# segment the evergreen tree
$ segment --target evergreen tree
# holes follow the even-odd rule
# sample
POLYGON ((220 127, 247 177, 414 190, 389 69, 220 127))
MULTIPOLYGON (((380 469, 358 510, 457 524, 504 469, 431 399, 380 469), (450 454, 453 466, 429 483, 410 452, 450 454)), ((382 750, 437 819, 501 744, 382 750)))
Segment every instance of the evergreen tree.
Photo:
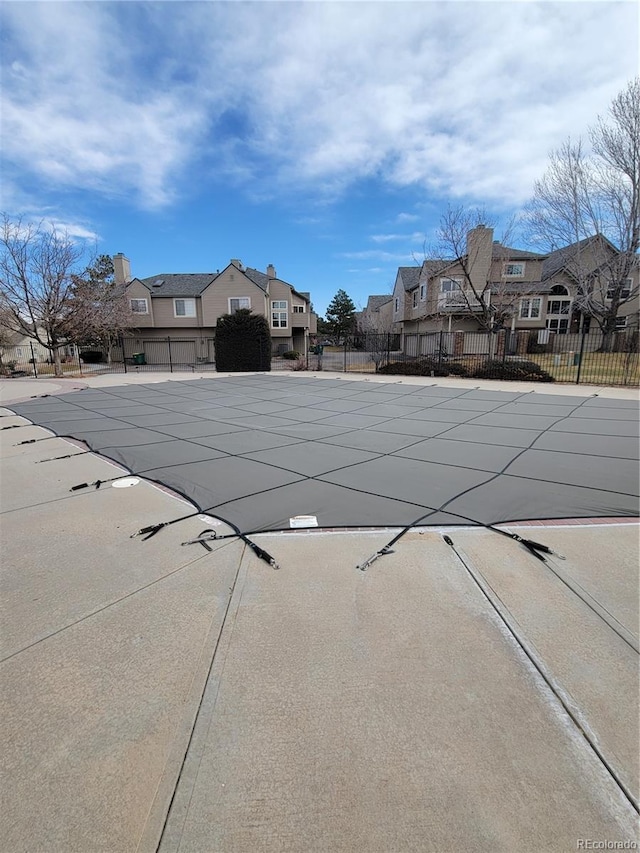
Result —
POLYGON ((253 315, 249 309, 240 309, 231 314, 223 315, 218 319, 216 327, 215 344, 216 370, 220 372, 271 371, 271 338, 269 326, 266 318, 260 315, 253 315))
POLYGON ((337 339, 351 333, 355 327, 355 315, 356 309, 355 305, 349 296, 343 289, 339 289, 329 305, 326 312, 326 320, 331 336, 337 339))

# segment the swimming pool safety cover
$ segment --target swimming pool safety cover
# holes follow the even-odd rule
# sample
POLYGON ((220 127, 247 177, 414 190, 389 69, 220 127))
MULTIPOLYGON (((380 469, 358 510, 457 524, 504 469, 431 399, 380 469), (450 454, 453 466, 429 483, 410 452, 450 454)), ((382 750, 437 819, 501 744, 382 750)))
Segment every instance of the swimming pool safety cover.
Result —
POLYGON ((292 516, 315 516, 319 527, 403 527, 410 525, 492 524, 519 520, 638 516, 638 408, 636 402, 591 396, 568 396, 538 392, 509 392, 362 380, 255 375, 91 389, 14 404, 12 410, 59 435, 83 440, 91 449, 125 466, 131 472, 165 485, 187 497, 198 509, 223 519, 243 533, 289 529, 292 516))

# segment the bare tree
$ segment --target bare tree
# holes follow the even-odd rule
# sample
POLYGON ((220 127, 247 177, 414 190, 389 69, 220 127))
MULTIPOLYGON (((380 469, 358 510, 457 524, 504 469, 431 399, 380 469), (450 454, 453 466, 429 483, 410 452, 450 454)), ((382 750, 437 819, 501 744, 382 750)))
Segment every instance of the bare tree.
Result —
POLYGON ((611 349, 619 307, 638 297, 638 285, 632 281, 640 246, 640 78, 635 78, 613 101, 606 117, 600 117, 589 132, 591 150, 587 151, 583 142, 568 140, 551 155, 546 173, 535 185, 533 198, 528 206, 527 215, 530 239, 550 251, 562 250, 561 259, 564 268, 576 282, 576 307, 584 314, 595 318, 603 334, 603 350, 611 349))
POLYGON ((4 214, 0 228, 0 309, 6 328, 37 341, 50 352, 57 376, 62 376, 61 349, 65 346, 69 319, 73 303, 73 274, 84 250, 72 242, 66 233, 62 233, 41 223, 36 225, 19 220, 13 221, 4 214))
POLYGON ((449 206, 441 218, 437 232, 437 244, 430 250, 424 252, 430 278, 442 278, 451 280, 452 291, 447 306, 447 313, 473 317, 483 330, 492 331, 505 326, 515 316, 521 297, 539 290, 539 283, 533 282, 515 284, 505 273, 504 266, 506 261, 513 260, 513 251, 506 245, 511 238, 516 226, 516 220, 512 219, 507 225, 498 241, 493 241, 493 230, 495 226, 483 209, 449 206), (460 310, 456 312, 456 304, 460 310))
POLYGON ((107 362, 111 364, 112 350, 124 330, 131 330, 133 326, 133 315, 126 297, 125 286, 115 282, 113 262, 109 255, 100 255, 89 264, 81 275, 73 276, 73 291, 72 295, 73 309, 70 315, 68 326, 69 335, 79 343, 96 344, 107 353, 107 362))

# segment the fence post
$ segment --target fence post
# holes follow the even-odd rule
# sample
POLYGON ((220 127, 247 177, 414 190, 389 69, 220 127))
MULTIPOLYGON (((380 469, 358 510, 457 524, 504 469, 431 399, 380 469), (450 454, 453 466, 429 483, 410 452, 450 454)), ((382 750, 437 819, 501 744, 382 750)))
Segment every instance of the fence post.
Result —
POLYGON ((80 351, 78 346, 76 344, 76 353, 78 361, 78 366, 80 375, 82 376, 82 364, 80 356, 80 351))
POLYGON ((583 354, 584 350, 585 342, 585 332, 583 328, 583 330, 579 354, 578 359, 578 366, 576 380, 576 384, 579 384, 581 375, 583 354))
POLYGON ((38 374, 36 364, 35 352, 34 351, 33 344, 30 340, 30 346, 32 358, 32 362, 31 360, 34 376, 37 380, 38 374))
POLYGON ((168 347, 169 362, 170 368, 170 372, 173 373, 172 356, 171 347, 170 336, 167 337, 168 347))
POLYGON ((347 373, 347 352, 348 338, 345 337, 344 342, 344 361, 343 372, 347 373))
POLYGON ((443 351, 443 331, 444 330, 440 329, 439 337, 438 352, 438 367, 440 368, 442 363, 443 351))
POLYGON ((391 333, 388 332, 387 335, 386 357, 386 364, 390 364, 391 339, 391 333))
POLYGON ((124 372, 126 375, 127 371, 126 357, 125 346, 125 341, 123 336, 120 337, 120 342, 123 359, 124 372))

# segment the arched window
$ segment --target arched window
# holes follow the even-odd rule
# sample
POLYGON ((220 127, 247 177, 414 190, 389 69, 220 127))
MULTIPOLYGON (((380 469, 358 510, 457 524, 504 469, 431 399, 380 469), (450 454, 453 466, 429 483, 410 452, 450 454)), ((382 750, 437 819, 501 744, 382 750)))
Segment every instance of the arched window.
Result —
POLYGON ((569 319, 571 312, 572 299, 570 298, 568 289, 562 285, 554 285, 551 289, 547 301, 547 312, 546 325, 548 329, 560 334, 567 334, 569 326, 569 319))

